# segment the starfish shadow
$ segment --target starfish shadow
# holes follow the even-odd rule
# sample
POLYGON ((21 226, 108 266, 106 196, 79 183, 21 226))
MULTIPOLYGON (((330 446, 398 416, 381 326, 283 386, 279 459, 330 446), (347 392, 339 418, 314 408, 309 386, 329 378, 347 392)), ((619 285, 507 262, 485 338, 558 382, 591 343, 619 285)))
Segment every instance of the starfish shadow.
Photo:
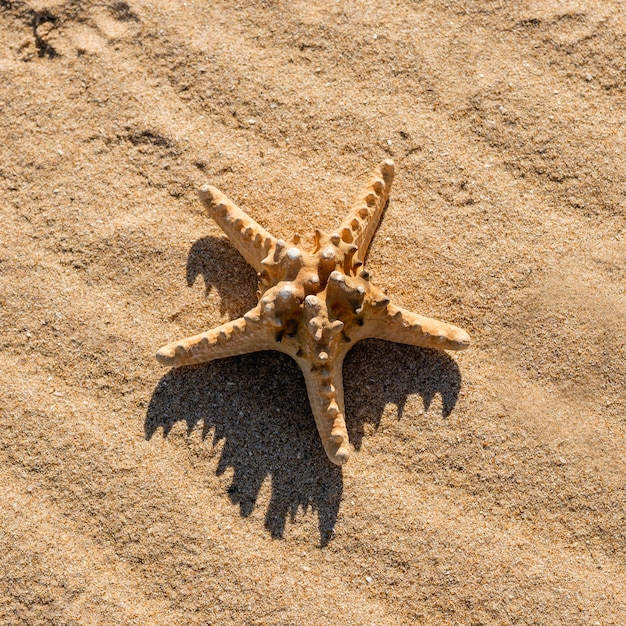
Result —
POLYGON ((214 286, 218 290, 220 297, 220 313, 235 318, 256 305, 256 299, 254 295, 257 288, 257 279, 254 269, 250 267, 231 243, 227 240, 219 237, 207 236, 196 241, 192 246, 188 255, 186 271, 187 286, 192 286, 199 275, 203 276, 206 297, 214 286))
MULTIPOLYGON (((324 452, 309 408, 303 379, 298 367, 287 355, 269 351, 224 359, 201 365, 170 370, 159 382, 150 401, 145 421, 145 437, 150 440, 160 427, 165 438, 177 422, 186 421, 188 433, 200 426, 205 440, 211 436, 214 447, 224 440, 216 475, 221 475, 229 468, 233 468, 233 477, 228 492, 231 502, 238 506, 242 517, 248 517, 254 510, 263 483, 268 476, 271 481, 271 493, 264 524, 273 538, 283 538, 287 519, 294 520, 299 510, 317 513, 321 547, 325 547, 331 540, 338 515, 343 488, 342 469, 330 463, 324 452)), ((427 409, 437 393, 441 394, 443 415, 449 415, 457 400, 461 378, 455 361, 445 353, 375 340, 359 342, 349 353, 344 368, 349 433, 354 447, 360 449, 367 422, 378 427, 385 405, 390 402, 397 405, 400 418, 408 395, 418 393, 427 409)))
POLYGON ((457 364, 446 352, 371 339, 360 342, 348 353, 344 365, 344 382, 346 406, 346 420, 351 442, 358 451, 361 446, 367 424, 372 424, 377 430, 386 405, 393 402, 398 408, 398 418, 402 418, 408 396, 418 394, 422 399, 425 409, 429 408, 435 396, 439 394, 441 398, 443 417, 448 417, 456 404, 461 384, 461 375, 457 364))
POLYGON ((283 537, 287 519, 294 520, 299 510, 317 512, 321 547, 329 543, 337 519, 343 486, 341 469, 327 461, 306 398, 306 392, 299 368, 289 357, 276 352, 261 352, 233 358, 228 358, 201 365, 170 370, 159 382, 152 396, 145 421, 145 436, 149 440, 160 427, 166 438, 176 422, 185 420, 189 432, 201 424, 204 439, 211 436, 214 447, 223 439, 224 443, 216 474, 221 475, 229 468, 233 468, 233 477, 228 492, 231 502, 238 505, 242 516, 247 518, 254 510, 261 487, 266 478, 271 478, 271 493, 264 523, 273 538, 283 537), (285 392, 286 387, 295 390, 290 394, 285 392))

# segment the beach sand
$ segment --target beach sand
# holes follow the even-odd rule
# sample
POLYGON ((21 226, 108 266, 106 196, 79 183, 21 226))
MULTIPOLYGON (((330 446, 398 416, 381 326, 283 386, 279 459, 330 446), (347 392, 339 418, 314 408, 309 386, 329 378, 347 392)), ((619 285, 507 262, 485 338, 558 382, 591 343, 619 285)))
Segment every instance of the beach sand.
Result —
POLYGON ((626 325, 624 211, 626 203, 626 15, 623 1, 441 0, 346 1, 0 0, 0 572, 0 624, 273 625, 626 625, 626 325), (348 355, 344 369, 348 430, 354 450, 343 469, 331 464, 322 450, 297 364, 280 353, 263 352, 170 371, 153 358, 158 347, 240 316, 256 302, 256 276, 198 203, 197 188, 213 183, 275 236, 311 243, 314 229, 334 230, 375 164, 390 156, 396 162, 395 186, 367 262, 375 283, 407 309, 463 327, 473 336, 471 348, 456 355, 372 340, 359 343, 348 355))

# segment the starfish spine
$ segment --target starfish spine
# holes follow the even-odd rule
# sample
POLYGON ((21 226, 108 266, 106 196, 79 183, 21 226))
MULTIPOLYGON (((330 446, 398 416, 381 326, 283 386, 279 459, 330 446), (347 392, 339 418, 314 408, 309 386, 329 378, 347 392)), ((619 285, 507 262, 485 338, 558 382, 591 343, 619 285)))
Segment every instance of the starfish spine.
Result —
POLYGON ((206 362, 222 358, 244 354, 255 351, 273 349, 273 342, 265 329, 256 324, 253 319, 242 317, 223 324, 212 330, 163 346, 157 353, 156 358, 163 365, 176 367, 206 362))
POLYGON ((200 200, 213 219, 227 235, 229 239, 250 265, 255 268, 257 272, 261 271, 261 262, 271 248, 276 246, 277 240, 264 229, 216 188, 206 184, 199 191, 200 200))
POLYGON ((371 242, 388 201, 389 195, 395 173, 394 162, 388 159, 380 164, 378 170, 374 173, 354 204, 339 228, 342 239, 348 243, 353 243, 358 249, 357 256, 360 260, 364 261, 371 242))

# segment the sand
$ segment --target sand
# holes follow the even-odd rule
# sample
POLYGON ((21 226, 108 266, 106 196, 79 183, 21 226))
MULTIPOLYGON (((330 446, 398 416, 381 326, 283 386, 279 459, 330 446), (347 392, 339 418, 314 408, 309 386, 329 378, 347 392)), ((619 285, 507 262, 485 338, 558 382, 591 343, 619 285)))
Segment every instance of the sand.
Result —
POLYGON ((0 495, 0 624, 335 625, 626 624, 626 325, 624 213, 626 202, 626 8, 623 2, 523 0, 323 1, 0 0, 0 495), (408 309, 467 328, 474 342, 466 352, 451 355, 379 341, 361 342, 345 360, 347 422, 354 452, 343 469, 329 464, 317 435, 299 368, 286 356, 268 351, 168 372, 153 359, 159 346, 239 316, 255 303, 255 275, 197 202, 197 188, 210 181, 275 235, 311 241, 314 228, 334 229, 375 163, 393 157, 397 172, 390 203, 368 257, 374 281, 408 309))

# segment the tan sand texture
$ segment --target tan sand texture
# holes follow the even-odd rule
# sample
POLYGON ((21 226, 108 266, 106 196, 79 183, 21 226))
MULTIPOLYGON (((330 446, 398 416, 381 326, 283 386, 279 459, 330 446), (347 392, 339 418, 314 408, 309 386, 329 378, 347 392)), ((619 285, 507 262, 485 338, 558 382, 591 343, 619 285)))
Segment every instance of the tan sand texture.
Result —
POLYGON ((377 2, 0 0, 0 566, 0 624, 338 625, 626 624, 626 332, 624 210, 626 202, 626 8, 623 2, 458 0, 377 2), (349 350, 343 364, 345 417, 351 445, 350 462, 340 468, 329 461, 316 430, 300 368, 289 356, 268 350, 167 370, 153 359, 159 346, 229 323, 256 306, 257 276, 197 200, 198 189, 212 184, 277 240, 300 233, 302 250, 314 249, 313 231, 336 233, 375 164, 393 158, 397 170, 388 206, 371 243, 366 267, 396 305, 468 330, 473 343, 460 354, 369 339, 349 350))

